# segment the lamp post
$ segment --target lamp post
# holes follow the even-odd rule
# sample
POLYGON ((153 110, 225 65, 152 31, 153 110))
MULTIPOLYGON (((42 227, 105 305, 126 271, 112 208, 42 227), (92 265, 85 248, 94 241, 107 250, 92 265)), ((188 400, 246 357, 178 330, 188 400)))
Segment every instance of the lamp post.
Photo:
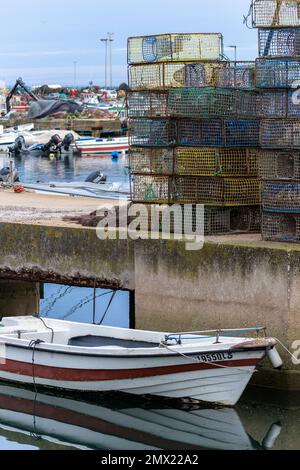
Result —
POLYGON ((77 82, 77 61, 75 61, 73 62, 74 68, 74 87, 76 90, 77 82))
POLYGON ((231 45, 227 47, 230 48, 234 49, 234 61, 236 64, 237 60, 237 46, 235 45, 231 45))
POLYGON ((108 31, 107 35, 107 39, 109 43, 109 48, 110 66, 110 89, 114 88, 113 87, 113 80, 112 63, 112 42, 115 40, 113 39, 114 33, 109 33, 108 31))
POLYGON ((99 40, 104 43, 105 43, 105 89, 107 89, 107 70, 108 54, 108 38, 103 38, 99 40))

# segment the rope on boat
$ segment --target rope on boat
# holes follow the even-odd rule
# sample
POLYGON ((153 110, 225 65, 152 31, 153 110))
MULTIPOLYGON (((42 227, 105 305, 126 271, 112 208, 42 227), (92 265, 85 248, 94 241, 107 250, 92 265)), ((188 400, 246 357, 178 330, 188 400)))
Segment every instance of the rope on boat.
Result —
MULTIPOLYGON (((191 361, 191 360, 197 363, 200 363, 207 364, 207 362, 200 359, 201 358, 196 358, 188 356, 181 352, 173 349, 168 346, 162 342, 159 345, 182 357, 191 361)), ((235 369, 248 374, 252 374, 256 372, 255 370, 245 369, 233 366, 233 367, 228 366, 219 364, 217 363, 213 363, 214 366, 218 368, 229 369, 235 369)))
POLYGON ((104 314, 101 319, 99 323, 98 324, 98 325, 102 325, 103 322, 107 314, 112 303, 117 292, 118 291, 114 291, 112 294, 111 298, 105 311, 104 314))

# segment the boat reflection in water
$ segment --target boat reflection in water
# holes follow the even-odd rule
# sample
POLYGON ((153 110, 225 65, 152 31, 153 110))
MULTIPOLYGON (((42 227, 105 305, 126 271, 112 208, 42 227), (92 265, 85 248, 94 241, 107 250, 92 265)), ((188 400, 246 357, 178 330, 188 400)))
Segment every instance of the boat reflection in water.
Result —
POLYGON ((204 449, 227 450, 252 450, 271 448, 280 432, 280 426, 274 423, 261 445, 247 434, 237 412, 233 408, 205 409, 190 405, 177 406, 153 403, 137 403, 119 396, 101 396, 97 399, 68 396, 59 396, 44 392, 40 393, 10 385, 0 383, 0 433, 9 431, 16 435, 31 435, 32 445, 41 448, 48 442, 79 448, 107 450, 199 450, 204 449))

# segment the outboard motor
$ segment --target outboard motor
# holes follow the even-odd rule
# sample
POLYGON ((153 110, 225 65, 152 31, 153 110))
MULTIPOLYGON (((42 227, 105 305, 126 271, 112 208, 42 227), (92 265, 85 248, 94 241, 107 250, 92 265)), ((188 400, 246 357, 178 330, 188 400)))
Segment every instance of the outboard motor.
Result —
POLYGON ((5 183, 14 183, 19 181, 19 178, 18 173, 16 169, 12 169, 8 167, 5 167, 0 170, 0 182, 5 183))
POLYGON ((73 134, 69 133, 64 138, 59 147, 60 149, 61 150, 65 150, 63 151, 68 152, 69 151, 72 144, 75 140, 73 134))
POLYGON ((107 177, 102 173, 99 171, 95 171, 89 175, 85 181, 86 182, 98 184, 102 184, 106 182, 107 181, 107 177))
POLYGON ((9 153, 16 155, 20 155, 23 151, 24 152, 28 150, 28 148, 26 145, 25 139, 23 136, 19 136, 15 141, 15 143, 10 147, 9 148, 9 153))
POLYGON ((49 154, 52 152, 58 152, 59 150, 60 144, 61 146, 62 141, 59 135, 57 134, 56 134, 52 136, 48 143, 42 146, 41 149, 43 153, 49 154))

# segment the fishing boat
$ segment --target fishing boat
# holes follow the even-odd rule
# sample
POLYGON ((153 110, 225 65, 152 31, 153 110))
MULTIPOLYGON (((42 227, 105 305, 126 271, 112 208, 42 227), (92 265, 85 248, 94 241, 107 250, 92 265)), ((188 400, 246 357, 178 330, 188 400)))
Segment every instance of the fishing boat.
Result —
POLYGON ((80 138, 75 141, 75 145, 77 150, 83 155, 107 154, 111 154, 115 152, 123 153, 123 154, 129 151, 129 137, 120 137, 118 138, 106 139, 84 138, 80 138))
MULTIPOLYGON (((258 364, 267 356, 271 359, 274 367, 282 367, 282 362, 276 350, 276 339, 264 337, 253 338, 230 336, 235 330, 173 334, 92 325, 35 317, 11 317, 2 319, 0 326, 0 380, 8 380, 25 384, 32 384, 66 390, 86 392, 118 391, 138 395, 147 395, 181 399, 186 398, 231 406, 237 403, 250 380, 258 364)), ((246 334, 265 331, 261 327, 244 330, 246 334)))
POLYGON ((35 446, 41 442, 57 440, 59 444, 71 445, 76 448, 84 446, 89 449, 108 450, 157 450, 176 449, 255 450, 272 448, 281 432, 281 425, 277 422, 270 427, 261 444, 253 439, 246 430, 236 410, 229 408, 207 408, 186 405, 170 406, 165 403, 143 402, 141 400, 137 403, 118 394, 107 396, 103 395, 96 400, 91 397, 72 396, 67 394, 52 394, 47 391, 37 392, 0 382, 0 435, 2 429, 14 433, 14 440, 19 433, 36 437, 35 446))

